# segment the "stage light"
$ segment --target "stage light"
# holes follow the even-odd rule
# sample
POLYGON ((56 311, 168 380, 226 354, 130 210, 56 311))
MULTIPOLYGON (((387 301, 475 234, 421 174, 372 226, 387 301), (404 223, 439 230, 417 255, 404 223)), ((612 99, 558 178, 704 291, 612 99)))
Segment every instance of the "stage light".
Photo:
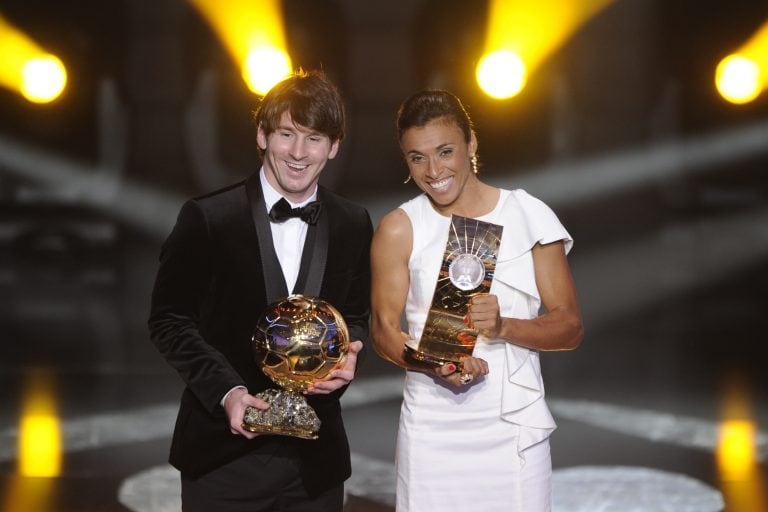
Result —
POLYGON ((3 57, 0 63, 0 85, 18 92, 31 102, 40 103, 48 103, 59 97, 65 88, 67 81, 67 75, 66 68, 58 57, 47 52, 42 48, 31 38, 15 27, 0 15, 0 53, 3 57))
POLYGON ((720 62, 716 70, 716 87, 723 98, 735 104, 742 104, 747 103, 755 99, 761 93, 760 72, 758 65, 752 60, 743 56, 734 54, 727 57, 720 62))
POLYGON ((66 85, 67 77, 65 68, 61 61, 54 55, 47 55, 27 60, 22 69, 22 86, 21 91, 25 98, 32 102, 39 103, 46 103, 52 101, 60 95, 66 85))
POLYGON ((52 386, 49 376, 41 372, 36 372, 30 379, 30 385, 25 396, 19 433, 19 471, 21 475, 32 477, 54 477, 59 475, 61 463, 61 437, 60 426, 52 394, 52 386))
POLYGON ((484 56, 481 60, 476 71, 477 81, 483 91, 490 96, 497 99, 505 99, 514 96, 520 92, 526 83, 526 70, 523 62, 518 55, 510 51, 501 50, 484 56))
POLYGON ((726 480, 744 480, 753 469, 756 462, 755 444, 756 438, 756 429, 753 422, 745 420, 727 420, 722 423, 720 429, 720 436, 717 453, 721 477, 726 480))
POLYGON ((749 512, 766 509, 766 498, 760 461, 757 424, 754 419, 752 399, 748 386, 740 374, 731 374, 725 383, 722 405, 723 409, 716 451, 716 460, 720 483, 727 510, 737 512, 749 512))
POLYGON ((614 0, 581 0, 577 2, 570 0, 491 0, 489 10, 484 53, 476 69, 476 77, 479 85, 487 94, 497 98, 507 98, 517 94, 524 86, 527 78, 541 63, 583 24, 614 0), (485 83, 489 74, 496 77, 491 81, 495 84, 492 88, 485 83), (496 72, 491 72, 489 68, 506 70, 501 76, 496 72), (494 92, 500 90, 507 91, 502 93, 494 92))
POLYGON ((290 74, 292 70, 292 63, 286 48, 280 0, 229 0, 225 2, 218 0, 189 0, 211 26, 234 59, 241 67, 243 78, 250 90, 262 96, 276 83, 290 74))
POLYGON ((768 81, 768 22, 766 22, 753 36, 734 53, 729 55, 720 61, 716 68, 715 77, 715 85, 721 96, 728 101, 735 104, 746 104, 757 98, 765 88, 768 81))
POLYGON ((273 85, 291 73, 291 62, 288 54, 275 47, 263 47, 252 49, 246 58, 243 68, 243 76, 251 91, 257 94, 262 95, 266 94, 273 85))

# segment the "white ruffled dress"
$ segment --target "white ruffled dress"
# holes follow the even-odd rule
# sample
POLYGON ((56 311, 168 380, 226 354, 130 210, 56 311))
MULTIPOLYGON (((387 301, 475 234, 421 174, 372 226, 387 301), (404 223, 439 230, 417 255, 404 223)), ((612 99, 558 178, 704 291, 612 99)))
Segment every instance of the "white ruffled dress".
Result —
MULTIPOLYGON (((397 441, 397 512, 422 512, 444 510, 477 510, 485 512, 517 510, 514 503, 524 503, 520 496, 521 486, 516 483, 525 464, 525 450, 547 440, 556 425, 545 402, 538 352, 509 343, 479 336, 473 355, 488 361, 490 374, 460 389, 445 385, 439 380, 420 372, 407 371, 397 441)), ((526 319, 537 317, 541 303, 535 280, 531 249, 537 242, 543 244, 563 240, 567 251, 572 247, 572 239, 550 208, 524 191, 502 189, 498 203, 492 212, 477 219, 504 226, 491 293, 498 297, 502 316, 526 319)), ((410 339, 419 340, 431 304, 448 234, 450 220, 433 209, 427 196, 423 194, 399 206, 407 213, 413 227, 413 249, 409 260, 410 284, 406 307, 410 339)), ((545 464, 549 464, 548 445, 545 464)))

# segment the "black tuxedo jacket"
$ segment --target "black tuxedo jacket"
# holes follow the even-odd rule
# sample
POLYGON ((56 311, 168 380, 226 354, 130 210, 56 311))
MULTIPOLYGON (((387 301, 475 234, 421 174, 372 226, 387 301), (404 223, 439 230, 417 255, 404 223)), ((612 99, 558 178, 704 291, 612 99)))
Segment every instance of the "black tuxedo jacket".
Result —
MULTIPOLYGON (((254 362, 250 341, 260 314, 270 302, 289 295, 281 269, 276 259, 257 172, 246 181, 186 202, 181 209, 174 229, 162 247, 149 320, 151 339, 168 362, 180 374, 186 385, 181 401, 170 452, 170 462, 185 475, 196 478, 253 450, 274 451, 279 443, 293 443, 299 458, 303 483, 309 494, 315 494, 343 482, 351 473, 348 442, 342 421, 339 400, 343 389, 329 395, 307 397, 322 423, 317 441, 266 435, 250 440, 231 434, 220 400, 235 385, 245 385, 252 394, 276 386, 254 362)), ((369 253, 372 225, 367 211, 320 186, 317 198, 324 204, 317 225, 309 227, 298 279, 294 293, 306 293, 323 298, 338 308, 348 324, 351 340, 368 340, 370 276, 369 253)))

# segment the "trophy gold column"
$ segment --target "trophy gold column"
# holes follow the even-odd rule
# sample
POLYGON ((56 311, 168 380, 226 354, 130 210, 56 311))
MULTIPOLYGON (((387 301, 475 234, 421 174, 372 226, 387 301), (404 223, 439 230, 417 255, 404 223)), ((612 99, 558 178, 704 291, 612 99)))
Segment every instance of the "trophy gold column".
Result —
POLYGON ((460 363, 462 358, 472 354, 478 333, 465 322, 471 298, 476 295, 488 293, 492 283, 503 230, 503 226, 460 216, 452 215, 448 238, 432 302, 421 337, 413 346, 406 344, 406 356, 429 365, 438 366, 449 362, 460 363))

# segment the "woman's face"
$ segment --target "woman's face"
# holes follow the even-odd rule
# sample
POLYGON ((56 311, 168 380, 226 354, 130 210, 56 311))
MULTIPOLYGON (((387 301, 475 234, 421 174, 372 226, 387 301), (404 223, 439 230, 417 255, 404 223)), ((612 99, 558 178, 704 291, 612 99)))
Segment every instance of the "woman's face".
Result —
POLYGON ((412 178, 418 187, 427 193, 436 206, 445 207, 454 204, 460 197, 468 180, 474 179, 470 159, 475 153, 477 143, 473 132, 470 141, 466 142, 462 131, 456 123, 447 118, 439 118, 428 122, 425 126, 408 128, 402 135, 400 144, 412 178))

